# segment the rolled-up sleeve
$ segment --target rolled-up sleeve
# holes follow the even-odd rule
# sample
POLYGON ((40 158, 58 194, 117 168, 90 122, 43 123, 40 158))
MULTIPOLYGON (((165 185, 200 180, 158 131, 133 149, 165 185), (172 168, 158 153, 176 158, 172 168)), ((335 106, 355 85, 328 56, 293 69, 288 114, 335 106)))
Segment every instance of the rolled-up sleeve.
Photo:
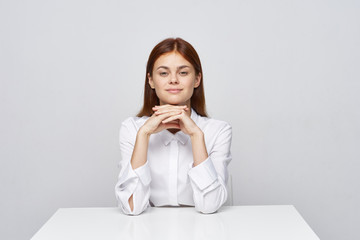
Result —
POLYGON ((133 215, 137 215, 141 213, 149 206, 150 190, 150 184, 151 180, 150 169, 147 161, 143 166, 139 167, 134 170, 131 165, 131 160, 136 138, 137 130, 134 122, 129 118, 122 123, 119 134, 119 138, 121 157, 119 164, 120 171, 117 183, 115 187, 115 192, 119 208, 124 214, 133 215), (133 203, 134 207, 132 212, 128 202, 132 194, 133 196, 133 203))
POLYGON ((228 171, 227 167, 232 159, 231 152, 230 152, 232 136, 232 129, 230 125, 226 123, 221 129, 216 138, 213 148, 210 150, 208 158, 197 166, 192 167, 192 162, 188 173, 193 191, 194 195, 193 196, 196 210, 203 213, 211 213, 215 212, 226 202, 228 194, 227 192, 226 185, 228 178, 228 171))

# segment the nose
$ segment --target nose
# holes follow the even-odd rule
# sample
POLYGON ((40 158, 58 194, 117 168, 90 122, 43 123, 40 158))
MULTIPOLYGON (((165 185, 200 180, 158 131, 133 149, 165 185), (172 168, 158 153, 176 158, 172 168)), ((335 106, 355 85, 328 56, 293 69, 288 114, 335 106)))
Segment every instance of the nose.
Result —
POLYGON ((178 79, 176 74, 171 74, 170 78, 169 79, 169 83, 172 84, 177 84, 178 83, 178 79))

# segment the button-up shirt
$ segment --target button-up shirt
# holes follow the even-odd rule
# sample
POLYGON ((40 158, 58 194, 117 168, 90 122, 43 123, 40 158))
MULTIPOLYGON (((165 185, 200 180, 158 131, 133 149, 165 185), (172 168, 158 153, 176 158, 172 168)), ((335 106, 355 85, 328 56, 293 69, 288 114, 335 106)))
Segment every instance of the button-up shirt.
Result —
POLYGON ((131 117, 122 122, 120 129, 119 140, 120 145, 121 159, 119 163, 120 171, 118 181, 115 187, 115 191, 119 207, 124 214, 135 215, 142 213, 149 206, 195 206, 196 210, 203 213, 211 213, 216 211, 223 205, 227 198, 227 192, 226 185, 228 177, 228 171, 227 167, 232 158, 230 152, 232 133, 231 126, 226 122, 205 117, 199 115, 191 108, 191 118, 204 133, 205 144, 208 154, 208 158, 193 168, 193 156, 191 140, 189 136, 181 131, 179 131, 174 134, 166 130, 150 135, 147 156, 147 160, 145 164, 135 169, 133 169, 130 163, 138 130, 146 121, 150 117, 131 117), (128 201, 133 194, 133 210, 131 210, 128 201))

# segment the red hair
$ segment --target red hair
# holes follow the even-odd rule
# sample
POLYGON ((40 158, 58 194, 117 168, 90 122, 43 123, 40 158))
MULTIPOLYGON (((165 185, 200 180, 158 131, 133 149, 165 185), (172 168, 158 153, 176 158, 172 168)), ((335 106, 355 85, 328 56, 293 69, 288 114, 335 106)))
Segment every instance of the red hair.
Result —
POLYGON ((196 75, 201 74, 200 85, 196 88, 195 88, 192 96, 190 100, 191 107, 201 116, 207 116, 203 83, 203 76, 201 64, 200 59, 196 51, 191 44, 180 38, 167 38, 156 45, 153 49, 149 56, 146 69, 145 85, 144 90, 144 99, 143 106, 141 110, 137 115, 138 117, 147 116, 151 116, 153 113, 152 107, 159 104, 159 99, 156 94, 149 84, 148 74, 152 77, 153 68, 155 63, 158 58, 164 54, 175 51, 183 56, 187 61, 191 63, 195 70, 196 75))

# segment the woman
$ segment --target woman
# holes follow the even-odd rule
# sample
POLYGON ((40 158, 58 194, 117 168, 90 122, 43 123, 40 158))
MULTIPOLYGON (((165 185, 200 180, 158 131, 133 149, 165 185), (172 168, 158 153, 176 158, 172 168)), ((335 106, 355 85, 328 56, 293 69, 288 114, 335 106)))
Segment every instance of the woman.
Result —
POLYGON ((179 38, 170 38, 164 40, 155 46, 150 55, 147 63, 143 107, 137 117, 130 117, 123 122, 120 128, 120 144, 121 156, 119 177, 115 190, 119 206, 123 213, 131 215, 137 215, 141 213, 149 206, 194 206, 201 213, 212 213, 218 210, 227 199, 226 183, 228 176, 227 166, 231 160, 230 148, 232 133, 231 126, 225 122, 208 118, 206 113, 202 70, 200 60, 194 48, 187 42, 179 38))

